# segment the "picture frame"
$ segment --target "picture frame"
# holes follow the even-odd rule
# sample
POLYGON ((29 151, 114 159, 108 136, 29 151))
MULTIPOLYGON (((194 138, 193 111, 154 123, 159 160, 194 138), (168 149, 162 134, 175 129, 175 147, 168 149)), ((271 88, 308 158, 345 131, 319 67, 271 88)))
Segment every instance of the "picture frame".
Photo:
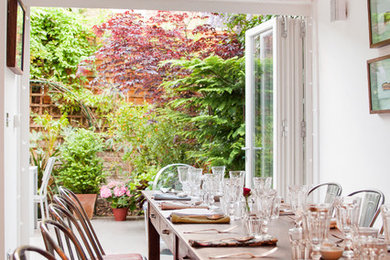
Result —
POLYGON ((370 48, 376 48, 384 46, 390 44, 390 0, 367 0, 368 6, 369 30, 370 48))
POLYGON ((21 75, 23 74, 24 58, 24 47, 25 29, 26 9, 21 0, 8 0, 7 30, 7 66, 15 73, 21 75))
POLYGON ((383 113, 390 113, 390 55, 386 55, 378 58, 372 59, 367 61, 368 81, 369 98, 370 114, 383 113))

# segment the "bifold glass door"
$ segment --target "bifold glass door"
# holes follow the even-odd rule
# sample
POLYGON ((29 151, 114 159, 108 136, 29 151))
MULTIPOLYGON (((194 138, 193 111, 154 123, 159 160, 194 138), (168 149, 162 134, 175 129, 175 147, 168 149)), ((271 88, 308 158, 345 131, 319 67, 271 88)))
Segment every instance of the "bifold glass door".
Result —
POLYGON ((303 149, 296 150, 297 146, 303 147, 303 139, 300 129, 296 127, 303 122, 304 106, 303 87, 303 48, 301 28, 303 20, 283 17, 277 17, 247 31, 246 36, 246 110, 245 114, 246 126, 246 170, 247 173, 246 185, 251 187, 251 179, 255 176, 273 177, 273 186, 283 193, 288 185, 296 182, 294 177, 286 167, 294 168, 294 174, 304 174, 298 172, 297 163, 302 164, 303 155, 295 156, 296 151, 303 153, 303 149), (301 67, 298 71, 296 66, 301 67), (296 138, 299 134, 300 138, 296 138))

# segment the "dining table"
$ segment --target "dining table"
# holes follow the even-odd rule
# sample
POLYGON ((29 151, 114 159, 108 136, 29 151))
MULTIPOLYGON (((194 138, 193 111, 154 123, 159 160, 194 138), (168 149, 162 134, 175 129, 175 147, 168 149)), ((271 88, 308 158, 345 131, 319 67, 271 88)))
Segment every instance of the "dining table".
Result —
MULTIPOLYGON (((245 227, 242 220, 233 220, 228 224, 173 224, 169 218, 171 214, 175 210, 162 210, 160 206, 161 202, 153 199, 154 194, 160 191, 143 191, 143 194, 148 204, 147 220, 148 240, 148 260, 156 260, 160 259, 160 238, 164 241, 166 245, 173 254, 173 259, 187 259, 202 260, 209 259, 213 256, 218 256, 241 253, 250 253, 254 255, 259 255, 273 249, 275 246, 235 247, 204 247, 196 248, 190 245, 190 240, 216 240, 228 238, 238 238, 247 236, 245 227), (230 228, 235 228, 229 232, 224 233, 212 232, 216 230, 226 230, 230 228), (209 232, 195 232, 199 230, 205 229, 216 229, 209 232)), ((288 232, 289 228, 294 227, 294 222, 292 216, 280 216, 279 218, 271 221, 269 225, 269 234, 277 239, 277 250, 263 259, 291 259, 291 250, 288 232)), ((232 257, 228 259, 248 259, 248 256, 242 256, 232 257)))

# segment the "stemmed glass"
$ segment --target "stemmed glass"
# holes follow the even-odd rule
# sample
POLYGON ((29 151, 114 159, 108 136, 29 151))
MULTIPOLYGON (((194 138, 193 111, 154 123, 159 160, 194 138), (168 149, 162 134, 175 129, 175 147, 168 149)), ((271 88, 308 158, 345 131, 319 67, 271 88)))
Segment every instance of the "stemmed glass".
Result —
POLYGON ((304 209, 306 202, 308 187, 309 186, 303 185, 290 185, 288 188, 288 200, 290 204, 291 209, 294 213, 295 215, 295 219, 294 219, 296 227, 300 227, 302 224, 304 209))
POLYGON ((268 225, 271 219, 272 214, 274 205, 274 202, 277 194, 276 190, 270 189, 257 196, 258 204, 260 207, 259 213, 262 221, 262 235, 261 235, 263 239, 268 239, 271 237, 268 233, 268 225))
POLYGON ((253 180, 253 185, 254 191, 258 194, 266 193, 267 192, 271 189, 272 183, 272 177, 254 177, 253 180))
POLYGON ((229 215, 232 219, 236 219, 235 215, 237 208, 237 204, 239 200, 242 193, 242 188, 237 181, 237 180, 229 178, 225 178, 223 182, 223 195, 221 198, 221 202, 224 212, 229 215))
POLYGON ((191 167, 190 169, 189 167, 190 186, 191 192, 191 196, 196 197, 197 197, 200 195, 200 191, 202 172, 203 171, 201 168, 197 168, 191 167))
POLYGON ((178 174, 180 183, 182 184, 182 188, 183 192, 187 195, 190 195, 191 191, 190 182, 189 167, 187 166, 180 166, 176 169, 178 169, 178 174))
POLYGON ((307 204, 305 207, 305 215, 304 213, 305 224, 304 222, 306 233, 307 231, 308 238, 312 246, 313 251, 312 256, 313 259, 320 259, 321 255, 320 252, 320 248, 323 241, 327 239, 330 226, 330 220, 332 213, 332 204, 326 203, 321 204, 307 204))
POLYGON ((218 208, 214 205, 215 201, 214 198, 218 190, 218 187, 220 183, 220 179, 219 175, 209 174, 204 174, 203 177, 203 183, 202 188, 204 195, 203 199, 205 203, 209 206, 210 209, 214 209, 218 208))
POLYGON ((220 176, 219 177, 219 181, 217 189, 217 195, 221 196, 222 194, 223 185, 222 185, 225 173, 225 166, 213 166, 212 168, 211 166, 212 174, 220 176))
POLYGON ((346 258, 354 258, 354 253, 352 249, 352 237, 354 232, 358 229, 361 198, 357 197, 342 197, 340 198, 336 198, 335 203, 336 216, 337 224, 338 228, 344 233, 345 239, 345 247, 343 255, 346 258))
POLYGON ((245 175, 245 171, 229 171, 229 175, 230 179, 233 179, 237 181, 237 182, 241 187, 242 188, 244 187, 245 175))

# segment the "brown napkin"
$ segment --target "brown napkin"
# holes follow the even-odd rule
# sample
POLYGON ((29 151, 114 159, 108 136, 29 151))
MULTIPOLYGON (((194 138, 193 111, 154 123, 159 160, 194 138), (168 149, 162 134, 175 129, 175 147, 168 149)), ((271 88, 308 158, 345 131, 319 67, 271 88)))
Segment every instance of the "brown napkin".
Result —
POLYGON ((172 213, 170 217, 172 222, 173 223, 177 224, 177 223, 198 224, 226 224, 230 223, 230 219, 229 216, 226 216, 222 214, 191 214, 174 213, 176 212, 172 213))
POLYGON ((202 208, 207 209, 208 207, 206 206, 196 205, 180 203, 170 202, 163 202, 160 204, 160 208, 163 210, 175 210, 179 209, 196 208, 202 208))
POLYGON ((233 238, 229 238, 231 239, 211 240, 189 240, 189 244, 193 247, 246 247, 267 246, 276 246, 278 240, 275 238, 265 239, 260 239, 252 238, 246 241, 239 241, 233 238))

